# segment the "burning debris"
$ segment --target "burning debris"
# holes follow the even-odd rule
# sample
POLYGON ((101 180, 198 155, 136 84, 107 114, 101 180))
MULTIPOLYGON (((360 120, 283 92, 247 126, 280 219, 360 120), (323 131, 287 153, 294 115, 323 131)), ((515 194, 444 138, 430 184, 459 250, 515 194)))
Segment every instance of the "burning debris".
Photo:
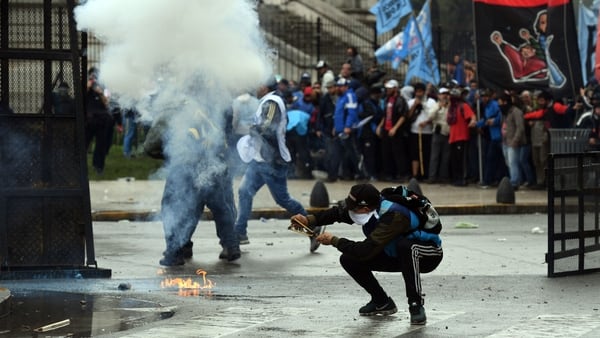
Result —
POLYGON ((196 276, 201 276, 201 281, 197 281, 191 278, 167 278, 161 281, 161 288, 168 289, 177 289, 179 296, 187 297, 205 295, 210 295, 213 288, 217 285, 206 277, 207 272, 199 268, 196 272, 196 276))

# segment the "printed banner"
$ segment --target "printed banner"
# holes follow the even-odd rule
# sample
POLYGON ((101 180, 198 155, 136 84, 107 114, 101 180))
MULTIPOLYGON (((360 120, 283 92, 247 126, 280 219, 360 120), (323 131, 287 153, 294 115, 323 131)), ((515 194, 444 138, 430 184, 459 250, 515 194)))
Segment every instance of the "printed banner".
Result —
POLYGON ((474 0, 476 41, 479 83, 481 87, 497 90, 504 89, 550 89, 556 99, 575 97, 578 93, 582 83, 581 70, 573 6, 570 0, 474 0))
POLYGON ((379 0, 376 5, 370 8, 370 12, 376 16, 376 26, 377 34, 382 34, 395 28, 398 24, 401 18, 408 14, 412 13, 412 7, 409 0, 379 0))

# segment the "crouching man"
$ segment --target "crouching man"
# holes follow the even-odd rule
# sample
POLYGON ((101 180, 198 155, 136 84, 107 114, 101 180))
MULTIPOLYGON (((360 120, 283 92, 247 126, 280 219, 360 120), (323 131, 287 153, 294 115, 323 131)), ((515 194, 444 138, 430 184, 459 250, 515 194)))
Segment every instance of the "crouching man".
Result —
POLYGON ((306 224, 311 228, 340 222, 361 225, 366 238, 359 242, 335 236, 325 231, 316 238, 322 245, 332 245, 342 252, 340 259, 341 265, 354 280, 370 294, 371 300, 359 310, 359 314, 365 316, 380 315, 388 315, 398 312, 395 303, 387 294, 374 276, 373 271, 401 272, 403 276, 409 308, 411 325, 423 325, 427 322, 422 295, 420 273, 432 272, 441 262, 443 255, 440 236, 420 228, 418 215, 401 204, 383 198, 377 188, 370 184, 359 184, 353 186, 343 204, 308 216, 294 215, 291 221, 306 224))

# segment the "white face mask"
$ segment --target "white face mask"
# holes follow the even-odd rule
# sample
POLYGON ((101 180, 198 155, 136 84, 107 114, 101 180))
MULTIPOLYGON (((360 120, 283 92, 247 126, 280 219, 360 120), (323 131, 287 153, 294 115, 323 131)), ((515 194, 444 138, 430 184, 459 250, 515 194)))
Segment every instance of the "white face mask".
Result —
POLYGON ((366 224, 373 216, 377 217, 376 211, 374 210, 368 213, 356 213, 352 211, 349 211, 349 215, 355 224, 362 226, 366 224))

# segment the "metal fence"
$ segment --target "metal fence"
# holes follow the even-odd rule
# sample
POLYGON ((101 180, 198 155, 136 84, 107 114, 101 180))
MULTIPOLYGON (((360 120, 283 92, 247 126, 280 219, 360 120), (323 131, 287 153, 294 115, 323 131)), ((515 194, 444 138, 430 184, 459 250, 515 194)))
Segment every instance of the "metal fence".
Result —
POLYGON ((576 153, 549 153, 547 174, 548 184, 548 251, 546 255, 549 277, 561 276, 600 271, 600 152, 580 152, 576 153))
POLYGON ((93 241, 84 139, 83 100, 81 74, 80 40, 72 14, 76 0, 0 0, 0 96, 2 105, 0 111, 0 212, 0 279, 29 278, 33 276, 51 276, 71 277, 78 273, 85 276, 99 274, 110 276, 107 271, 93 268, 96 264, 93 241), (67 89, 56 90, 59 84, 68 85, 67 89))

